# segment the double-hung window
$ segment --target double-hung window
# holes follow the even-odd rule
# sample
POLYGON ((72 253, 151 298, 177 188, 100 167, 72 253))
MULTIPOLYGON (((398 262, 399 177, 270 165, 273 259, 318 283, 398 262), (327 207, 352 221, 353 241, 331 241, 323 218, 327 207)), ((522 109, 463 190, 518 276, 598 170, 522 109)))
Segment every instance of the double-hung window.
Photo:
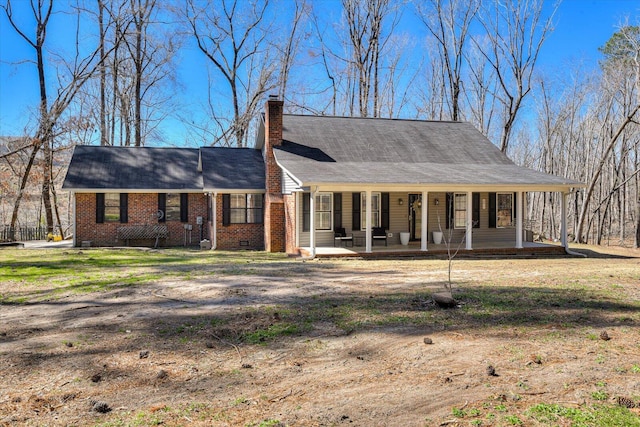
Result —
POLYGON ((320 231, 323 230, 332 230, 332 219, 333 215, 332 213, 333 197, 333 193, 316 193, 315 206, 316 213, 315 218, 315 229, 320 231))
MULTIPOLYGON (((234 224, 253 223, 263 223, 263 194, 228 194, 229 200, 227 209, 227 202, 223 200, 223 208, 228 211, 228 223, 234 224)), ((227 213, 225 212, 225 218, 227 213)))
POLYGON ((167 221, 181 221, 181 195, 178 193, 167 193, 166 198, 165 217, 167 221))
POLYGON ((460 229, 461 228, 466 228, 467 220, 467 194, 463 193, 455 193, 454 198, 454 228, 460 229))
MULTIPOLYGON (((372 222, 371 227, 380 227, 381 221, 381 192, 372 192, 371 195, 372 198, 371 203, 371 207, 372 211, 371 214, 372 222)), ((366 230, 366 216, 367 218, 366 211, 367 202, 366 199, 366 192, 361 192, 361 230, 366 230)))
POLYGON ((119 193, 104 193, 104 222, 120 222, 120 197, 121 197, 119 193))
POLYGON ((496 225, 500 228, 509 227, 513 225, 513 193, 497 193, 497 207, 496 214, 497 218, 496 225))
POLYGON ((127 223, 128 221, 128 193, 96 193, 96 223, 114 222, 127 223))

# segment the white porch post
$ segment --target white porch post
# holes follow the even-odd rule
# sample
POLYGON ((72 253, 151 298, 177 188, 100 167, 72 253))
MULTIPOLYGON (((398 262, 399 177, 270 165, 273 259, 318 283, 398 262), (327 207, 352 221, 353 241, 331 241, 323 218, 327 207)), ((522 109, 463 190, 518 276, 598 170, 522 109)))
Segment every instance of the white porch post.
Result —
POLYGON ((516 212, 517 210, 516 217, 516 248, 520 249, 523 248, 523 214, 524 216, 523 207, 523 192, 518 191, 516 194, 516 212))
POLYGON ((561 242, 562 246, 566 249, 568 248, 567 243, 567 199, 568 193, 562 192, 561 195, 561 242))
MULTIPOLYGON (((472 242, 473 238, 472 239, 473 229, 473 192, 467 192, 466 195, 466 220, 467 218, 466 225, 466 250, 473 250, 472 242)), ((455 205, 455 198, 454 203, 455 205)))
POLYGON ((310 197, 310 244, 311 257, 316 257, 315 220, 315 199, 317 191, 317 188, 311 192, 310 197))
POLYGON ((428 198, 428 192, 423 190, 421 197, 422 202, 421 219, 421 251, 427 251, 428 239, 428 207, 429 203, 428 198))
POLYGON ((366 204, 365 208, 366 212, 366 231, 365 229, 366 237, 366 243, 365 252, 369 253, 372 252, 372 230, 371 232, 372 226, 372 194, 371 190, 367 190, 365 194, 366 200, 366 204))
MULTIPOLYGON (((301 209, 302 205, 302 192, 295 192, 295 201, 296 211, 295 217, 302 219, 303 214, 303 210, 301 209)), ((295 247, 298 248, 300 247, 300 237, 301 223, 296 223, 295 230, 295 247)))

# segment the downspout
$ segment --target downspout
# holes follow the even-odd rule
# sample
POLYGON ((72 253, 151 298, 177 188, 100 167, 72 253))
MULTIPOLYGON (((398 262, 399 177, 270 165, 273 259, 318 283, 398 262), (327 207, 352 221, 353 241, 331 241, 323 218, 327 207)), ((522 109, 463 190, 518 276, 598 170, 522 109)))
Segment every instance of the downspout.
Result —
POLYGON ((570 250, 568 246, 567 231, 567 203, 566 199, 569 193, 562 192, 561 195, 561 242, 565 250, 565 253, 569 255, 582 257, 587 258, 586 254, 575 252, 570 250))
POLYGON ((213 216, 213 226, 212 245, 211 250, 216 250, 217 246, 217 192, 213 194, 213 203, 212 207, 213 213, 212 218, 213 216))

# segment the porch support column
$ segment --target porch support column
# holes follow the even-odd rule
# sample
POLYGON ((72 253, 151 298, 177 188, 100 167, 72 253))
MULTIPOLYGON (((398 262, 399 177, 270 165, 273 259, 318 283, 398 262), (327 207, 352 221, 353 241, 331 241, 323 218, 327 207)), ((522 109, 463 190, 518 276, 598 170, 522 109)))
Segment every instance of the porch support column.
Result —
POLYGON ((523 248, 523 219, 524 211, 523 213, 524 208, 523 203, 523 192, 518 191, 516 194, 516 248, 520 249, 523 248))
POLYGON ((561 195, 561 242, 562 246, 566 249, 568 248, 567 241, 567 199, 568 193, 562 192, 561 195))
MULTIPOLYGON (((473 248, 472 244, 473 224, 473 192, 467 192, 466 195, 466 229, 466 250, 472 250, 473 248)), ((454 203, 455 205, 455 198, 454 203)))
POLYGON ((428 237, 428 208, 429 204, 428 193, 427 191, 423 191, 421 197, 422 202, 421 219, 421 251, 427 251, 428 237))
POLYGON ((310 236, 310 249, 312 258, 316 256, 316 238, 315 233, 316 235, 315 224, 315 199, 317 192, 317 187, 311 191, 310 198, 310 224, 309 228, 310 236))
POLYGON ((365 208, 366 210, 366 231, 365 229, 366 237, 366 243, 365 252, 370 253, 372 252, 372 226, 371 228, 372 220, 372 193, 370 189, 365 192, 366 204, 365 208))
POLYGON ((302 217, 303 213, 301 208, 302 204, 302 192, 295 192, 295 208, 296 212, 295 214, 295 218, 299 218, 300 220, 296 220, 294 235, 295 233, 295 248, 300 248, 300 227, 302 223, 302 217))

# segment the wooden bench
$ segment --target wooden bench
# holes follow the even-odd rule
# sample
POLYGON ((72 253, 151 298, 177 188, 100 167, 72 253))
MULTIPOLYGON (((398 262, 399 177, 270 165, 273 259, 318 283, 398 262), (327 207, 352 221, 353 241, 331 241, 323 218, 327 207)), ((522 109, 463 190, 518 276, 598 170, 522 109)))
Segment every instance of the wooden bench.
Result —
POLYGON ((129 226, 117 227, 117 239, 126 241, 127 247, 130 240, 148 240, 155 239, 155 247, 158 246, 159 239, 167 239, 169 235, 167 225, 133 225, 129 226))

